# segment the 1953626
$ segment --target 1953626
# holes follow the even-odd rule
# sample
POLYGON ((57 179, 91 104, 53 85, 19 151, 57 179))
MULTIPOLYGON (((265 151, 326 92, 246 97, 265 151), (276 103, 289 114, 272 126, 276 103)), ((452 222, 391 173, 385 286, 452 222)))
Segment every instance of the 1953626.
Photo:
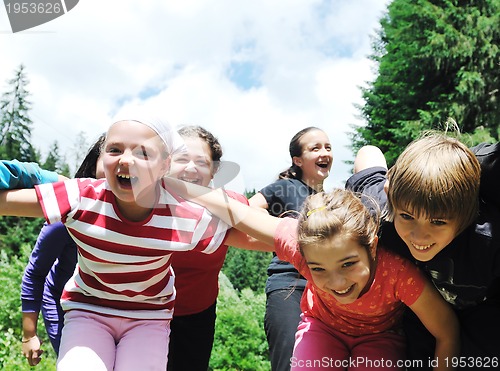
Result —
POLYGON ((7 12, 11 14, 56 14, 63 13, 64 9, 60 3, 54 3, 46 2, 48 3, 38 2, 6 2, 5 5, 7 12))
POLYGON ((480 368, 493 368, 497 369, 499 365, 499 359, 496 357, 454 357, 450 358, 446 357, 444 360, 447 367, 451 366, 452 367, 457 368, 455 367, 475 369, 480 368))

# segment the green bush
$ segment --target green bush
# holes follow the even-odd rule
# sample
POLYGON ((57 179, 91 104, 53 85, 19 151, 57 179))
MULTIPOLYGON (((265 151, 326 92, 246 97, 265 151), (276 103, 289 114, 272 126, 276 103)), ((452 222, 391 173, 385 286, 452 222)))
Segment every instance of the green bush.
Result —
MULTIPOLYGON (((0 285, 1 289, 0 294, 0 369, 7 371, 16 371, 31 370, 31 368, 21 352, 22 322, 20 291, 22 277, 31 249, 31 245, 23 245, 18 256, 12 254, 8 254, 7 250, 0 250, 0 285)), ((40 317, 38 325, 38 334, 42 342, 45 343, 41 348, 45 350, 41 363, 36 367, 40 370, 47 371, 55 370, 56 357, 46 334, 43 322, 40 317)))
MULTIPOLYGON (((262 289, 255 293, 247 287, 240 292, 235 290, 227 277, 221 272, 220 279, 220 292, 218 300, 216 329, 214 346, 210 363, 210 369, 216 371, 243 370, 260 371, 270 371, 270 364, 268 360, 268 347, 263 326, 263 322, 265 307, 265 294, 262 289)), ((0 369, 8 371, 23 371, 32 370, 55 371, 56 357, 47 337, 42 319, 38 322, 38 334, 43 343, 44 355, 41 363, 35 368, 30 367, 21 353, 22 321, 20 290, 22 275, 32 247, 26 244, 19 251, 19 256, 13 254, 8 250, 0 250, 0 315, 0 369)))
POLYGON ((24 218, 0 216, 0 249, 6 250, 10 256, 12 254, 21 256, 20 247, 27 244, 31 248, 35 242, 42 226, 43 226, 43 219, 39 218, 24 218))
POLYGON ((255 292, 262 293, 264 290, 267 278, 267 269, 272 258, 272 253, 268 252, 252 251, 231 247, 230 246, 222 270, 237 291, 241 292, 243 289, 248 288, 255 292))
POLYGON ((265 292, 255 293, 249 289, 243 289, 240 294, 234 289, 226 276, 222 272, 219 279, 220 285, 220 293, 218 298, 215 340, 210 363, 210 369, 219 371, 234 370, 265 371, 270 370, 270 364, 268 360, 268 347, 263 325, 265 306, 265 292))

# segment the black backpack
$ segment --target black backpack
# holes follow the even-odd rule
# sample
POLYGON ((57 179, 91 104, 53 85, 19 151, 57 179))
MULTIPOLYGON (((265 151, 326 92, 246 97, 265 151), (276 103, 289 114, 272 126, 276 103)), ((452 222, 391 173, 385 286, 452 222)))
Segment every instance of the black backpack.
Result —
POLYGON ((498 188, 500 184, 500 143, 492 144, 483 143, 471 148, 481 164, 480 197, 488 204, 493 203, 500 211, 500 192, 498 188))

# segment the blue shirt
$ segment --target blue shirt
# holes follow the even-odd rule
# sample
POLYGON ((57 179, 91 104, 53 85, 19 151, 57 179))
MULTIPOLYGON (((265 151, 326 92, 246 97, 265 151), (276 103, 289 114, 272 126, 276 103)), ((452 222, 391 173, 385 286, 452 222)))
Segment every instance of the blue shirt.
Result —
POLYGON ((50 183, 58 181, 58 174, 52 171, 42 170, 37 163, 21 162, 14 160, 10 161, 2 160, 0 162, 0 189, 32 188, 34 185, 44 183, 50 183))

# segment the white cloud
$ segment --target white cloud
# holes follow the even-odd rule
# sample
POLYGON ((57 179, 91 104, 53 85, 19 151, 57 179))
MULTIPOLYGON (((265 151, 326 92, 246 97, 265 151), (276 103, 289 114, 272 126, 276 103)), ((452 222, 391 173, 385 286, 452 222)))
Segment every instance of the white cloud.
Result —
POLYGON ((135 103, 142 99, 152 109, 162 110, 173 124, 197 124, 205 127, 219 137, 225 151, 224 159, 237 162, 242 171, 238 187, 257 190, 273 180, 279 172, 289 166, 288 143, 292 136, 302 128, 313 125, 324 129, 330 135, 336 160, 326 187, 340 186, 349 175, 349 167, 342 163, 352 158, 346 133, 357 120, 353 103, 361 103, 358 86, 371 78, 370 63, 366 57, 370 52, 370 37, 376 29, 387 0, 337 0, 325 1, 281 0, 272 1, 198 0, 170 1, 160 0, 141 2, 133 0, 84 0, 67 14, 41 26, 16 34, 11 33, 6 13, 0 10, 0 93, 8 88, 5 81, 13 76, 13 72, 22 62, 26 67, 33 106, 32 117, 36 125, 32 137, 36 146, 45 150, 55 139, 71 158, 73 139, 83 130, 91 141, 108 127, 110 118, 124 105, 135 103), (228 79, 228 72, 231 62, 257 63, 260 83, 255 87, 244 91, 228 79))

